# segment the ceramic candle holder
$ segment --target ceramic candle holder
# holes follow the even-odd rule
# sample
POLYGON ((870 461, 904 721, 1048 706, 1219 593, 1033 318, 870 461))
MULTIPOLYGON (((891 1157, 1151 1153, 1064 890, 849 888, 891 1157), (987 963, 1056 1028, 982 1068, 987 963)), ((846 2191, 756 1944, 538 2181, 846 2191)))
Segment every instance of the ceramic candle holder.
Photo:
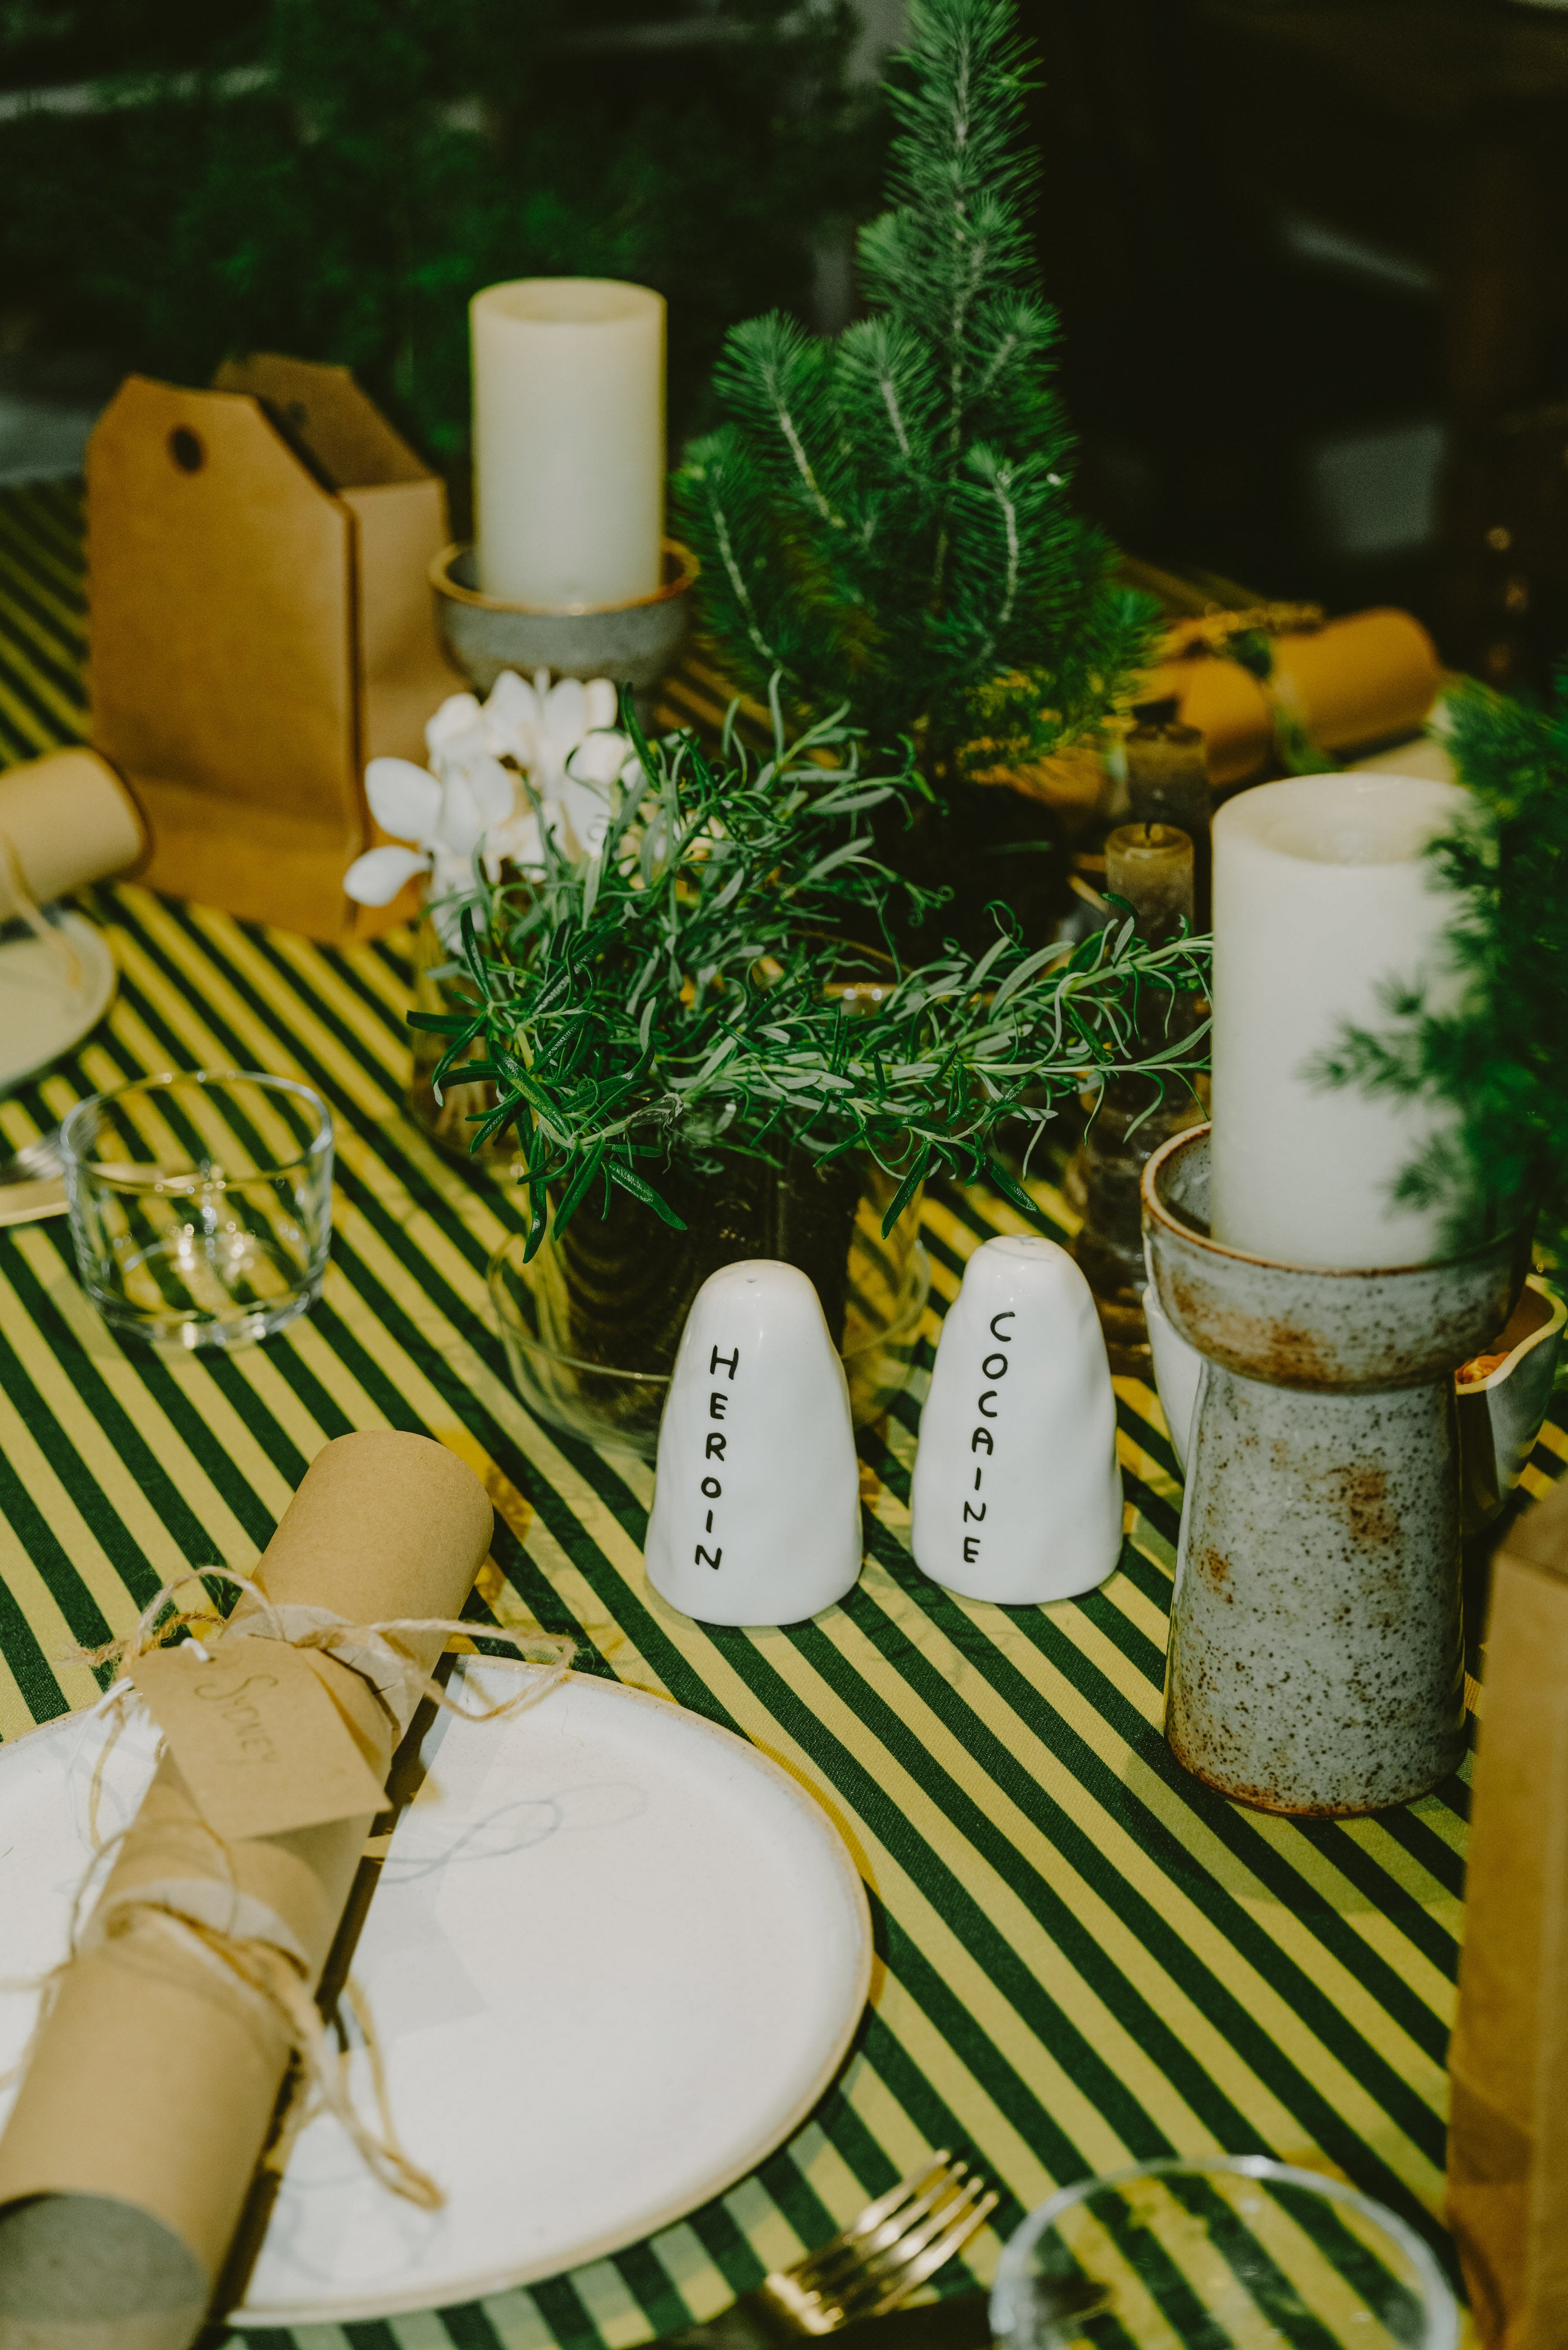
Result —
POLYGON ((719 1625, 793 1624, 842 1600, 857 1578, 862 1554, 858 1474, 845 1369, 829 1335, 816 1289, 806 1274, 784 1262, 752 1258, 721 1268, 699 1289, 682 1333, 659 1437, 656 1489, 646 1544, 647 1571, 656 1589, 677 1608, 700 1621, 719 1625))
POLYGON ((479 694, 487 695, 504 669, 526 677, 545 667, 558 677, 605 678, 630 685, 640 704, 677 660, 691 627, 691 593, 700 567, 687 548, 668 538, 663 543, 663 581, 652 593, 622 605, 565 610, 513 603, 487 594, 479 588, 475 551, 472 546, 450 546, 431 564, 429 574, 440 624, 449 653, 479 694))
POLYGON ((1041 1236, 1015 1235, 988 1240, 969 1258, 958 1296, 945 1318, 922 1419, 912 1483, 912 1548, 918 1565, 933 1580, 967 1596, 1012 1606, 1054 1602, 1081 1595, 1106 1579, 1119 1558, 1123 1527, 1122 1491, 1116 1451, 1116 1404, 1106 1348, 1088 1284, 1068 1253, 1041 1236))
POLYGON ((1446 1263, 1367 1271, 1323 1271, 1256 1258, 1220 1246, 1209 1237, 1209 1128, 1174 1138, 1144 1173, 1146 1238, 1158 1301, 1178 1336, 1207 1357, 1191 1435, 1167 1675, 1165 1734, 1177 1758, 1197 1776, 1235 1800, 1293 1814, 1355 1814, 1416 1799, 1456 1768, 1463 1750, 1459 1449, 1453 1372, 1505 1325, 1528 1268, 1527 1244, 1516 1234, 1446 1263))
MULTIPOLYGON (((1521 1479, 1549 1409, 1568 1308, 1532 1274, 1521 1293, 1508 1324, 1480 1357, 1462 1366, 1456 1377, 1461 1467, 1461 1527, 1466 1537, 1482 1531, 1500 1514, 1521 1479)), ((1156 1383, 1174 1453, 1183 1475, 1205 1357, 1176 1333, 1150 1286, 1142 1296, 1152 1347, 1156 1383)))

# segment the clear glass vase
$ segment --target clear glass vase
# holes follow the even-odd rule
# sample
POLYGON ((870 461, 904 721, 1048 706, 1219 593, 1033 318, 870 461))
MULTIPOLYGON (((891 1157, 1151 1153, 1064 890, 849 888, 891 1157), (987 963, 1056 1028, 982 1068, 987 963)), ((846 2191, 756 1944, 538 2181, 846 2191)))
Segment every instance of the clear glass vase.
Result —
POLYGON ((856 1168, 830 1203, 800 1195, 816 1178, 799 1169, 783 1170, 773 1186, 749 1181, 740 1196, 718 1180, 706 1201, 699 1186, 680 1198, 689 1231, 678 1234, 631 1201, 607 1222, 579 1212, 560 1243, 548 1232, 534 1260, 524 1261, 524 1237, 515 1235, 491 1259, 490 1294, 517 1391, 535 1416, 589 1441, 652 1459, 680 1335, 695 1292, 719 1265, 747 1256, 782 1255, 811 1273, 839 1340, 856 1428, 872 1425, 885 1414, 908 1382, 930 1286, 929 1263, 919 1241, 919 1193, 885 1240, 880 1224, 895 1186, 878 1168, 856 1168))

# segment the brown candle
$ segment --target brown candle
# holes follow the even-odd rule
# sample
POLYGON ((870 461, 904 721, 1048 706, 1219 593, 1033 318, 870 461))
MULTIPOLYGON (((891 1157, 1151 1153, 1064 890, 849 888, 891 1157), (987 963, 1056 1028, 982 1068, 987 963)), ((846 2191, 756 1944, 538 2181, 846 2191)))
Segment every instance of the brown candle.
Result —
POLYGON ((1134 910, 1139 932, 1153 943, 1163 943, 1176 936, 1182 919, 1191 924, 1194 901, 1194 846, 1188 833, 1166 823, 1138 823, 1123 826, 1109 835, 1106 844, 1106 895, 1124 899, 1134 910))
POLYGON ((1135 713, 1139 721, 1126 736, 1128 816, 1135 821, 1177 827, 1189 835, 1194 844, 1194 911, 1199 925, 1208 927, 1210 900, 1211 794, 1202 734, 1198 728, 1177 720, 1174 701, 1140 704, 1135 713))

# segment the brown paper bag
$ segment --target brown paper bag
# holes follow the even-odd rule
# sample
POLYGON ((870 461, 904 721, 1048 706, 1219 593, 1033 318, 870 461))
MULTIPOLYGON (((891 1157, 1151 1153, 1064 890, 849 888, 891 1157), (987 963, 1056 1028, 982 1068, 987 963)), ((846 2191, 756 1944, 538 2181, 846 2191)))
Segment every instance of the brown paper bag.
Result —
MULTIPOLYGON (((0 2350, 185 2350, 203 2321, 275 2112, 291 2044, 281 2018, 222 1966, 133 1918, 161 1902, 223 1934, 264 1938, 291 1956, 306 1986, 318 1982, 345 1908, 374 1814, 241 1840, 216 1838, 172 1759, 166 1754, 115 1863, 35 2048, 0 2147, 0 2350)), ((254 1575, 275 1605, 327 1607, 348 1623, 458 1613, 489 1544, 493 1513, 477 1476, 452 1453, 425 1438, 381 1430, 337 1439, 314 1460, 254 1575)), ((380 1786, 399 1732, 366 1678, 314 1651, 311 1659, 380 1786)), ((438 1633, 402 1636, 427 1671, 445 1643, 438 1633)), ((268 1641, 240 1641, 265 1663, 268 1641)))
POLYGON ((1476 1767, 1459 2011, 1451 2045, 1448 2208, 1480 2336, 1490 2350, 1560 2350, 1568 2340, 1568 1484, 1562 1485, 1517 1523, 1496 1562, 1488 1636, 1482 1725, 1476 1767))
POLYGON ((342 875, 377 836, 364 799, 363 767, 386 754, 424 761, 423 722, 463 681, 445 660, 425 574, 449 536, 444 490, 341 369, 265 356, 225 366, 212 391, 130 377, 95 430, 87 456, 93 743, 130 783, 152 830, 150 885, 332 941, 405 920, 414 900, 367 914, 343 897, 342 875))

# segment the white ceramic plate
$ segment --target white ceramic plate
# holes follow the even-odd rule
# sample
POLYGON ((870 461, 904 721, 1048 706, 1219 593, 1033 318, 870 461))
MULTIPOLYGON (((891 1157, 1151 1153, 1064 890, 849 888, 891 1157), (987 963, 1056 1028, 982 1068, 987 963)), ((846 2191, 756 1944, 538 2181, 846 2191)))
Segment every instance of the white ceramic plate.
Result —
MULTIPOLYGON (((372 2184, 334 2121, 319 2118, 296 2141, 238 2323, 280 2326, 390 2315, 468 2299, 544 2277, 639 2240, 743 2177, 808 2114, 845 2055, 868 1990, 872 1942, 866 1896, 844 1844, 823 1810, 788 1774, 742 1741, 664 1700, 590 1678, 577 1679, 511 1722, 469 1727, 443 1712, 425 1745, 430 1775, 398 1825, 351 1970, 369 1998, 388 2064, 393 2110, 404 2147, 446 2189, 444 2209, 424 2214, 372 2184)), ((0 1979, 40 1972, 62 1954, 67 1903, 84 1863, 86 1789, 101 1731, 76 1717, 0 1748, 0 1979)), ((112 1756, 101 1826, 109 1834, 133 1813, 153 1764, 152 1733, 134 1729, 112 1756)), ((20 2054, 33 2014, 32 1997, 0 1995, 0 2074, 20 2054)), ((468 1684, 509 1694, 516 1668, 467 1667, 468 1684)))
POLYGON ((54 918, 76 951, 79 968, 74 988, 61 962, 45 943, 30 934, 0 944, 0 1095, 14 1089, 46 1068, 78 1044, 99 1020, 114 996, 118 974, 107 940, 91 923, 74 912, 57 909, 54 918))

